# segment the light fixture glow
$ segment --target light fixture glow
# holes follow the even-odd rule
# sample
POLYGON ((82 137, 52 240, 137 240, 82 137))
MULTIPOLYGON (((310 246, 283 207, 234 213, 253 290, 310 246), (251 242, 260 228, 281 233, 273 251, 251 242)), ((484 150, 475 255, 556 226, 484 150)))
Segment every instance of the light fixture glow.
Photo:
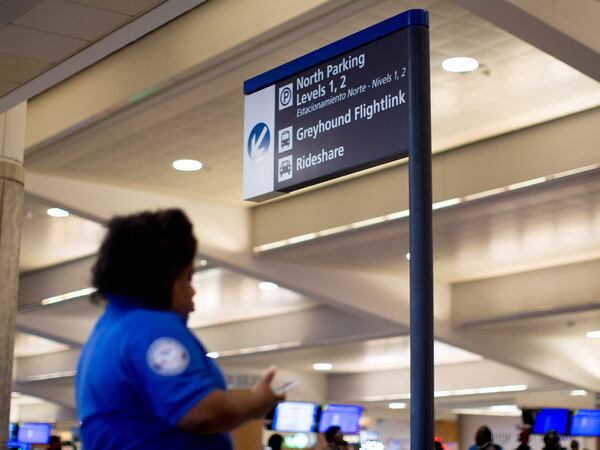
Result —
POLYGON ((259 289, 265 291, 271 291, 276 290, 280 287, 276 284, 271 282, 264 281, 259 283, 259 289))
POLYGON ((462 202, 461 199, 457 198, 451 198, 453 199, 448 199, 443 201, 437 202, 432 204, 432 210, 436 210, 456 205, 462 202))
POLYGON ((578 389, 580 390, 574 390, 570 391, 569 395, 572 396, 587 396, 587 392, 584 390, 578 389))
POLYGON ((392 355, 381 355, 376 358, 377 362, 380 363, 386 364, 387 363, 392 363, 396 361, 397 359, 397 357, 392 355))
POLYGON ((405 256, 406 260, 410 260, 410 252, 407 252, 405 256))
POLYGON ((47 214, 52 217, 59 218, 69 217, 70 213, 67 211, 60 208, 50 208, 47 210, 47 214))
POLYGON ((468 57, 454 57, 443 60, 442 65, 443 69, 449 72, 461 73, 474 71, 479 67, 479 63, 476 59, 468 57))
POLYGON ((317 371, 327 371, 332 369, 333 365, 330 363, 317 363, 313 364, 313 369, 317 371))
POLYGON ((490 412, 491 411, 504 412, 516 412, 521 410, 519 409, 517 405, 513 404, 506 404, 502 405, 493 405, 489 407, 490 412))
POLYGON ((392 402, 388 404, 388 408, 394 410, 405 409, 406 407, 406 403, 398 402, 392 402))
MULTIPOLYGON (((475 395, 490 394, 510 392, 524 391, 528 389, 528 385, 507 385, 503 386, 485 387, 437 391, 434 392, 434 398, 444 397, 462 396, 475 395)), ((395 394, 379 396, 368 396, 363 398, 364 401, 400 400, 410 400, 410 393, 405 393, 403 394, 395 394)))
POLYGON ((86 288, 70 292, 63 294, 50 297, 41 300, 41 304, 44 306, 72 299, 89 295, 97 291, 95 290, 97 289, 89 287, 91 288, 86 288))
POLYGON ((199 265, 203 267, 207 265, 208 263, 209 262, 205 259, 201 259, 199 262, 199 265))
POLYGON ((299 341, 289 341, 284 343, 261 345, 263 346, 249 347, 236 349, 226 350, 222 350, 218 352, 220 357, 225 357, 248 354, 258 353, 282 349, 287 349, 301 346, 303 342, 299 341))
POLYGON ((586 333, 586 337, 591 338, 600 338, 600 330, 596 330, 594 331, 590 331, 586 333))
POLYGON ((63 371, 47 373, 33 376, 26 377, 24 380, 26 382, 40 381, 57 379, 70 377, 74 377, 77 371, 73 370, 69 370, 67 371, 63 371))
POLYGON ((205 355, 208 357, 214 359, 216 359, 220 356, 219 352, 209 352, 205 355))
POLYGON ((201 170, 203 166, 202 162, 197 160, 185 159, 181 159, 179 160, 175 160, 172 164, 173 168, 179 171, 197 171, 201 170))

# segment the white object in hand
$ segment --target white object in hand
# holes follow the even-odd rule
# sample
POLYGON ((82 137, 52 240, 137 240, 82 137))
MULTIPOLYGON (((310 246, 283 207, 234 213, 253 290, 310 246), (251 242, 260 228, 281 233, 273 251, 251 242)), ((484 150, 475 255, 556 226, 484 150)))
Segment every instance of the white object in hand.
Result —
POLYGON ((292 389, 296 388, 300 383, 297 379, 295 379, 273 389, 273 391, 276 395, 280 395, 289 391, 292 389))

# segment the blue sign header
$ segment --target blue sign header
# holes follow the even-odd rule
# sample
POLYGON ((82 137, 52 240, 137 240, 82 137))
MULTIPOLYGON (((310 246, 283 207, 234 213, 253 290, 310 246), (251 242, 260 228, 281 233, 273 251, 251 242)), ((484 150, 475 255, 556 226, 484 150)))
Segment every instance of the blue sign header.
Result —
POLYGON ((244 82, 244 94, 248 95, 263 88, 315 66, 335 57, 409 26, 429 26, 428 12, 420 9, 412 9, 404 12, 328 45, 266 72, 244 82))

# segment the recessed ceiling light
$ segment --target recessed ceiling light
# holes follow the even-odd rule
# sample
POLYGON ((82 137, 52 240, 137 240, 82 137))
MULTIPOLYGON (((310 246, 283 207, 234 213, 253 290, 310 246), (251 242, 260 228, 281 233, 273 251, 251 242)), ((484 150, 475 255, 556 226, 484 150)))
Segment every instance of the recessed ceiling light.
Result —
POLYGON ((443 69, 450 72, 454 72, 461 73, 473 71, 479 67, 479 63, 476 59, 468 57, 452 57, 454 58, 449 58, 443 61, 442 64, 443 69))
POLYGON ((196 171, 201 170, 203 166, 202 162, 197 160, 185 159, 181 159, 179 160, 175 160, 172 164, 173 168, 179 171, 196 171))
POLYGON ((58 218, 69 217, 69 212, 65 210, 58 208, 50 208, 47 210, 47 214, 52 217, 58 218))
POLYGON ((276 290, 280 287, 276 284, 271 282, 264 281, 259 283, 259 289, 266 291, 269 291, 276 290))
POLYGON ((205 266, 209 263, 208 262, 206 259, 201 259, 199 262, 200 266, 204 267, 205 266))
POLYGON ((587 394, 588 393, 584 390, 572 390, 569 395, 572 396, 586 396, 587 394))
POLYGON ((596 331, 591 331, 587 332, 586 337, 591 338, 600 338, 600 330, 594 330, 596 331))
POLYGON ((332 369, 333 365, 330 363, 317 363, 313 364, 313 369, 319 371, 327 371, 332 369))
POLYGON ((393 410, 404 409, 406 408, 406 403, 398 402, 392 402, 388 404, 388 408, 393 410))

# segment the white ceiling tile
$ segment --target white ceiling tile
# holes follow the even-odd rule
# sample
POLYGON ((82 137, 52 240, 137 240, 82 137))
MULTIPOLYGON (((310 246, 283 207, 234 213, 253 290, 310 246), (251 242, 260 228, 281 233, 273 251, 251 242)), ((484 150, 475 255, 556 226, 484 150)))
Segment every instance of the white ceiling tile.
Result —
POLYGON ((68 0, 74 3, 95 7, 95 8, 108 10, 132 16, 134 16, 152 7, 164 2, 166 0, 87 0, 68 0))
POLYGON ((0 29, 6 25, 12 22, 19 17, 24 14, 32 8, 44 0, 0 0, 0 29))
POLYGON ((19 83, 25 82, 34 77, 50 65, 49 63, 28 58, 10 55, 0 54, 0 79, 19 83))
POLYGON ((0 79, 0 95, 3 95, 9 92, 18 86, 18 83, 11 82, 9 81, 5 81, 0 79))
POLYGON ((90 41, 97 39, 118 27, 129 20, 129 16, 110 11, 93 8, 88 6, 71 3, 63 0, 44 0, 44 2, 34 8, 17 20, 15 24, 53 33, 90 41))
POLYGON ((21 56, 42 61, 51 62, 57 62, 70 55, 87 44, 85 41, 36 30, 15 25, 8 25, 0 31, 0 53, 21 56))

